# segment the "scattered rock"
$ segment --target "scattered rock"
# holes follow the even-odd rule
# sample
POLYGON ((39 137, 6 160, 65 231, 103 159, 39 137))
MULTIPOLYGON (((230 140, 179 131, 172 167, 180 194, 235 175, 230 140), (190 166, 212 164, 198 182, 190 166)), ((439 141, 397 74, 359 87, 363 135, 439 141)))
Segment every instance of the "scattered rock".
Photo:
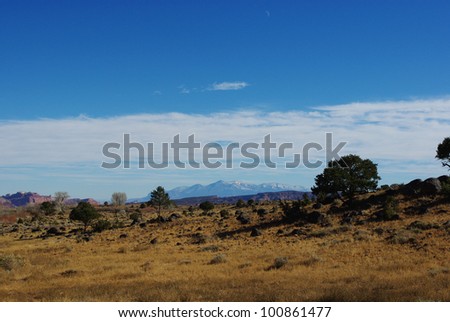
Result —
POLYGON ((150 241, 150 244, 154 245, 158 243, 158 239, 156 237, 154 238, 150 241))
POLYGON ((384 233, 384 229, 380 227, 376 228, 375 227, 374 231, 376 234, 381 235, 384 233))
POLYGON ((262 217, 268 214, 268 211, 265 209, 263 208, 261 208, 257 210, 257 214, 262 217))
POLYGON ((293 229, 291 233, 289 234, 295 236, 302 235, 303 233, 304 232, 300 229, 293 229))
POLYGON ((192 244, 204 244, 208 241, 208 237, 201 233, 196 233, 192 235, 192 244))
POLYGON ((325 214, 318 211, 313 211, 307 215, 307 222, 315 224, 319 224, 325 226, 330 225, 331 223, 330 218, 325 214))
POLYGON ((181 215, 177 214, 178 213, 174 213, 169 216, 168 220, 171 221, 181 218, 181 215))
POLYGON ((124 233, 120 235, 119 238, 124 239, 122 238, 127 238, 128 236, 128 234, 124 233))
POLYGON ((255 228, 253 228, 251 232, 250 236, 253 237, 261 236, 262 234, 262 233, 259 229, 255 228))
POLYGON ((51 235, 60 235, 62 234, 58 228, 56 227, 49 227, 51 228, 47 229, 46 234, 50 236, 51 235))
POLYGON ((236 218, 241 224, 248 224, 250 223, 250 219, 247 214, 242 213, 236 218))

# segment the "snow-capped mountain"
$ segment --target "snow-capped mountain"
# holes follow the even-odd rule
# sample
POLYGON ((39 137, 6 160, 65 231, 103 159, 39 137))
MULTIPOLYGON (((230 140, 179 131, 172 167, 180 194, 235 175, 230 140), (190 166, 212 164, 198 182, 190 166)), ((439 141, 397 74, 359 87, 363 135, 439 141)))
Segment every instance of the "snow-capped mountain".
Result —
MULTIPOLYGON (((306 187, 274 183, 252 184, 239 181, 225 181, 221 180, 207 185, 196 184, 191 186, 184 186, 175 188, 171 190, 167 191, 171 199, 178 199, 205 196, 211 196, 226 197, 244 195, 250 195, 265 192, 296 191, 309 191, 306 187)), ((130 199, 129 202, 147 202, 150 198, 150 194, 144 198, 130 199)))
POLYGON ((288 185, 276 183, 272 183, 254 184, 237 181, 225 181, 221 180, 208 185, 202 185, 198 184, 186 187, 180 187, 167 191, 172 199, 178 199, 192 197, 215 195, 223 197, 254 194, 264 192, 275 192, 292 190, 295 191, 307 191, 304 187, 288 185))

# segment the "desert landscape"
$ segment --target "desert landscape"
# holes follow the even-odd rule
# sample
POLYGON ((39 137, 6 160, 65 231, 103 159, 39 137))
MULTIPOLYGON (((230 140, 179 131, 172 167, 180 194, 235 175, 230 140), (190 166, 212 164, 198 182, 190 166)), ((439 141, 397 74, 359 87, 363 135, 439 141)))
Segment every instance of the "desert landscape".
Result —
POLYGON ((73 205, 67 207, 62 214, 44 215, 37 206, 29 208, 2 209, 0 237, 0 298, 4 301, 449 301, 450 275, 450 200, 447 193, 433 191, 424 181, 414 180, 410 184, 386 186, 374 192, 359 195, 350 203, 344 198, 322 203, 307 198, 297 201, 240 201, 234 204, 172 205, 158 213, 158 208, 147 203, 129 204, 119 207, 111 205, 94 205, 100 216, 85 230, 80 222, 68 219, 73 205))
POLYGON ((321 317, 322 308, 328 308, 330 321, 439 321, 449 314, 450 286, 450 1, 437 0, 379 1, 284 1, 264 0, 230 1, 163 0, 60 1, 0 0, 0 319, 7 321, 112 321, 128 317, 174 317, 161 313, 188 310, 181 318, 198 318, 197 311, 222 309, 245 314, 227 314, 224 319, 321 317))

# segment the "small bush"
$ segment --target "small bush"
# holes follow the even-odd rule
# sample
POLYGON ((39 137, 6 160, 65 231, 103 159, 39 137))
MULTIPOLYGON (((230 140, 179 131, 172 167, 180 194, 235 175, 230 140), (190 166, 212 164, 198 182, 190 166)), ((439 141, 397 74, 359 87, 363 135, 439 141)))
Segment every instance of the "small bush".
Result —
POLYGON ((414 221, 406 228, 409 230, 413 230, 415 229, 420 230, 424 230, 435 229, 439 228, 439 225, 432 223, 425 222, 421 221, 414 221))
POLYGON ((228 210, 224 209, 223 208, 220 212, 220 216, 223 218, 228 218, 230 215, 228 210))
POLYGON ((442 185, 441 194, 448 200, 450 200, 450 183, 446 182, 448 183, 442 183, 442 185))
POLYGON ((93 226, 93 231, 99 233, 104 232, 102 231, 108 230, 112 228, 112 224, 108 220, 104 219, 100 219, 95 222, 93 226))
POLYGON ((205 213, 207 213, 214 209, 214 204, 212 202, 208 201, 205 201, 199 204, 199 209, 200 209, 205 213))
POLYGON ((223 254, 219 254, 215 256, 214 256, 209 263, 210 264, 212 265, 217 264, 225 263, 226 261, 226 256, 223 254))
POLYGON ((216 245, 211 245, 209 246, 204 247, 200 250, 203 252, 207 252, 209 251, 211 252, 215 252, 219 251, 219 247, 216 245))
POLYGON ((55 202, 44 201, 39 207, 39 210, 45 214, 43 215, 47 215, 48 216, 56 214, 56 206, 55 202))
POLYGON ((236 207, 238 208, 242 208, 246 206, 246 203, 241 199, 239 199, 236 203, 236 207))
POLYGON ((20 268, 24 265, 24 261, 22 257, 12 254, 4 254, 0 255, 0 268, 1 268, 7 271, 11 271, 14 269, 20 268))
POLYGON ((304 209, 302 201, 294 201, 291 203, 283 201, 280 201, 280 206, 283 212, 284 216, 285 219, 291 221, 295 221, 306 218, 307 213, 308 212, 304 209))
POLYGON ((132 225, 134 225, 138 223, 142 220, 142 215, 140 211, 136 211, 130 214, 130 218, 132 221, 132 225))
POLYGON ((395 220, 399 219, 399 209, 397 200, 392 196, 388 196, 383 206, 383 211, 378 215, 379 219, 384 220, 395 220))
POLYGON ((267 214, 267 210, 263 208, 260 208, 257 210, 257 214, 260 216, 265 216, 267 214))
POLYGON ((275 257, 274 263, 265 270, 268 270, 279 269, 286 265, 288 263, 288 259, 285 257, 277 257, 276 259, 275 257))
POLYGON ((413 236, 411 232, 403 230, 396 232, 389 237, 387 239, 389 243, 393 244, 397 244, 401 245, 406 244, 413 244, 417 243, 417 239, 413 236))

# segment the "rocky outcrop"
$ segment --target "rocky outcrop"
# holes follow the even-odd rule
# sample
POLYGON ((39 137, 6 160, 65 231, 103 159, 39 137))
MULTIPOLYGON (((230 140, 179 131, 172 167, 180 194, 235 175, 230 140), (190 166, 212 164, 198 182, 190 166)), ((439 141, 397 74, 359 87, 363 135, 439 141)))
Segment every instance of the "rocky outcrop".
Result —
POLYGON ((32 192, 18 192, 14 194, 7 194, 1 198, 5 199, 11 203, 14 207, 18 207, 30 205, 40 204, 46 201, 52 201, 52 197, 50 196, 43 196, 39 194, 32 192))
MULTIPOLYGON (((53 200, 51 195, 41 195, 37 193, 31 192, 18 192, 13 194, 9 194, 0 197, 0 207, 21 207, 31 205, 37 205, 41 204, 46 201, 50 202, 53 200)), ((74 198, 66 200, 65 205, 76 205, 80 202, 85 202, 89 203, 93 205, 98 205, 97 201, 91 198, 82 199, 78 198, 74 198)))
POLYGON ((429 178, 424 181, 417 179, 413 180, 404 186, 402 190, 404 194, 413 196, 420 195, 432 195, 440 193, 442 189, 442 185, 441 182, 445 182, 446 178, 443 176, 439 178, 429 178))
POLYGON ((13 204, 8 200, 2 197, 0 197, 0 207, 8 208, 12 208, 13 206, 13 204))
POLYGON ((440 180, 437 178, 427 178, 423 183, 421 189, 422 194, 432 195, 435 194, 440 193, 442 189, 442 186, 440 180))

